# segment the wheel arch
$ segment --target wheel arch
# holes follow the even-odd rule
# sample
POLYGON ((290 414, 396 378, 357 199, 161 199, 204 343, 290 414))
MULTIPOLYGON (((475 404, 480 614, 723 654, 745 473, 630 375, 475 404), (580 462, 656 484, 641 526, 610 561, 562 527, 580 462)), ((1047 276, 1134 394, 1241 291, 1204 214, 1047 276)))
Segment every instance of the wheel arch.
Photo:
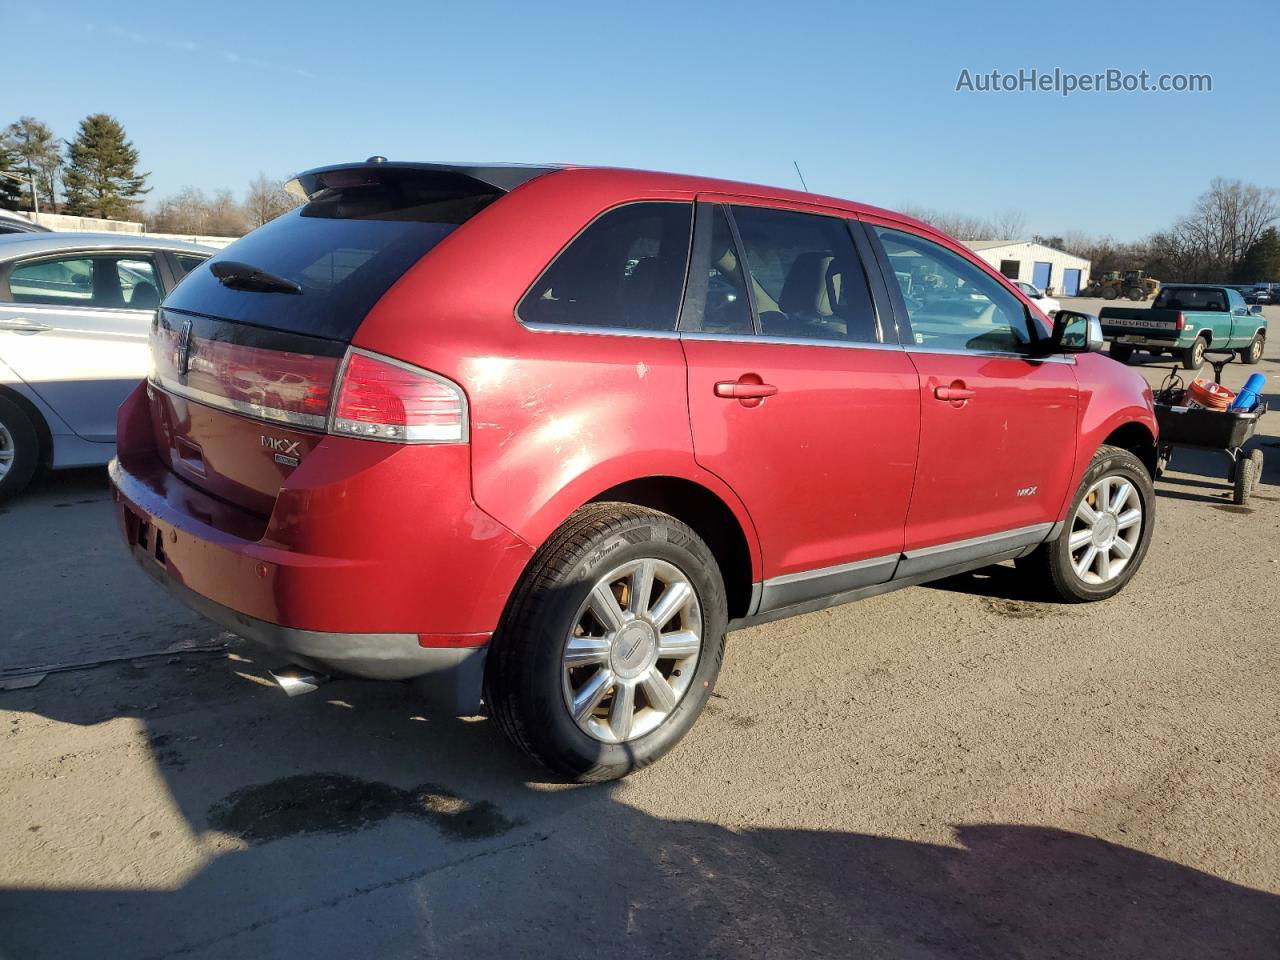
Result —
POLYGON ((4 384, 0 384, 0 396, 13 403, 27 415, 37 434, 39 446, 38 470, 45 470, 51 467, 53 462, 53 442, 52 433, 46 419, 36 405, 21 393, 4 384))
POLYGON ((1134 454, 1142 462, 1154 480, 1158 456, 1155 438, 1149 429, 1145 424, 1131 421, 1112 430, 1101 442, 1099 446, 1106 445, 1122 448, 1134 454))
POLYGON ((750 611, 757 558, 747 531, 732 507, 719 495, 708 487, 689 479, 673 476, 646 476, 622 482, 600 492, 588 502, 617 501, 657 510, 675 517, 693 529, 707 544, 719 564, 725 583, 730 619, 746 616, 750 611))

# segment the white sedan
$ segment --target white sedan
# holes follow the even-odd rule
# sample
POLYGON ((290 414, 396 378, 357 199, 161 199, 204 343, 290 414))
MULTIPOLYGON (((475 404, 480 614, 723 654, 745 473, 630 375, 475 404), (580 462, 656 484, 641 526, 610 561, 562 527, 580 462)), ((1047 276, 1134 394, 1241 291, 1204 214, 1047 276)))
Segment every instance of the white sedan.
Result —
POLYGON ((1015 280, 1014 283, 1025 296, 1034 301, 1044 314, 1051 318, 1062 308, 1058 300, 1045 294, 1042 290, 1029 283, 1015 280))
POLYGON ((50 232, 0 235, 0 502, 23 489, 40 466, 58 468, 104 464, 115 454, 116 410, 149 369, 148 333, 152 319, 163 297, 192 269, 216 251, 191 243, 130 235, 50 232))

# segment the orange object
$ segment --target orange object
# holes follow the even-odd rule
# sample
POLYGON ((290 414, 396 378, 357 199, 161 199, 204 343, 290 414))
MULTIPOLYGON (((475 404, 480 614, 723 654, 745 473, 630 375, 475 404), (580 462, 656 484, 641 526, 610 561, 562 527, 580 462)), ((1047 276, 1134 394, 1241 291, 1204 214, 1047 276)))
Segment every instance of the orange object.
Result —
POLYGON ((1222 385, 1197 378, 1188 386, 1186 400, 1187 406, 1196 406, 1215 411, 1227 411, 1235 397, 1235 393, 1222 385))

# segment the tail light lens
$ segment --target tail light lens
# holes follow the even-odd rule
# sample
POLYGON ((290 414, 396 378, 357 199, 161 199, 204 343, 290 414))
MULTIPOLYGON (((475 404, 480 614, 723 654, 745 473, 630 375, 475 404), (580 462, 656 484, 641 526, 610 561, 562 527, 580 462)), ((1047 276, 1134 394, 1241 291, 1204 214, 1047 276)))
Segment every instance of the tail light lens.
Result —
POLYGON ((459 387, 438 375, 405 364, 353 349, 349 353, 340 377, 337 399, 330 423, 330 432, 387 441, 415 443, 458 443, 466 440, 466 401, 459 387))
POLYGON ((1186 321, 1183 313, 1179 312, 1176 318, 1176 329, 1179 331, 1183 331, 1186 327, 1186 321))

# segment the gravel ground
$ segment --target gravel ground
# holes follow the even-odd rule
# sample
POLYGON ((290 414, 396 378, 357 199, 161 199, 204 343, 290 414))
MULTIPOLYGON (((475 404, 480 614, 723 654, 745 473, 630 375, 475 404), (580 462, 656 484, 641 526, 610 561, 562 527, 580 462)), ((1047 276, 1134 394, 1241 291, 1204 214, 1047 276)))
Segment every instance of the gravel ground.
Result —
MULTIPOLYGON (((1181 454, 1159 487, 1159 523, 1145 568, 1119 598, 1082 608, 1033 602, 1003 567, 733 634, 716 698, 688 740, 660 764, 617 785, 576 789, 547 782, 486 723, 425 719, 402 688, 338 681, 295 701, 283 697, 236 644, 165 597, 123 558, 101 472, 62 473, 0 511, 0 539, 9 558, 0 586, 0 683, 20 666, 115 658, 96 668, 51 673, 35 686, 0 693, 0 958, 148 957, 774 957, 1269 958, 1280 957, 1280 657, 1276 645, 1280 598, 1280 414, 1257 441, 1270 459, 1264 484, 1248 508, 1231 507, 1222 462, 1181 454)), ((1271 348, 1260 371, 1280 375, 1280 353, 1271 348)), ((1250 368, 1232 365, 1225 382, 1238 386, 1250 368)), ((1153 362, 1143 372, 1157 384, 1164 370, 1153 362)))

